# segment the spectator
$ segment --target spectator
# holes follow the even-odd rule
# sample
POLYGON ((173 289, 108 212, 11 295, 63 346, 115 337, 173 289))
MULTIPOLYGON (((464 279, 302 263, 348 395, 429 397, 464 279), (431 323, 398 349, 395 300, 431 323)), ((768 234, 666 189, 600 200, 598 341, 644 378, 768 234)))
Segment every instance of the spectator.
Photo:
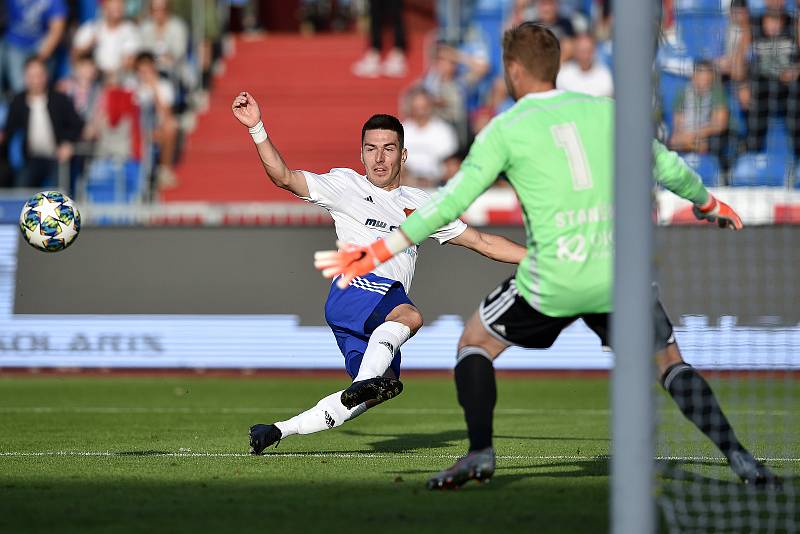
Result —
POLYGON ((131 70, 134 58, 140 47, 140 41, 139 30, 135 24, 124 19, 125 5, 124 0, 103 0, 101 19, 86 22, 79 27, 73 42, 73 52, 77 56, 92 52, 99 69, 104 73, 113 72, 120 70, 131 70))
POLYGON ((403 0, 369 0, 370 22, 370 47, 362 58, 352 66, 352 72, 357 76, 367 78, 375 78, 381 75, 392 77, 404 77, 407 71, 406 58, 406 34, 403 16, 403 0), (390 50, 382 65, 380 59, 382 47, 383 22, 390 22, 394 29, 394 47, 390 50))
POLYGON ((745 59, 746 53, 751 41, 748 9, 746 0, 732 0, 730 7, 729 21, 726 30, 724 55, 715 61, 718 72, 725 78, 730 78, 734 80, 742 80, 745 75, 746 63, 745 59))
POLYGON ((58 90, 70 97, 76 111, 88 127, 92 122, 96 111, 102 89, 98 74, 98 70, 93 58, 90 54, 77 57, 73 62, 71 75, 58 83, 58 90))
POLYGON ((574 38, 576 34, 573 23, 569 18, 561 15, 559 1, 557 0, 539 0, 536 4, 536 15, 535 22, 541 23, 552 31, 559 40, 561 47, 561 59, 562 63, 572 58, 574 45, 574 38))
MULTIPOLYGON (((751 151, 763 152, 769 114, 776 114, 787 117, 787 124, 792 140, 795 154, 800 156, 800 124, 798 124, 800 99, 798 52, 796 20, 785 11, 769 9, 762 16, 751 23, 752 33, 752 59, 749 76, 749 85, 743 85, 740 94, 743 107, 747 110, 746 116, 747 126, 747 149, 751 151)), ((772 0, 769 5, 777 3, 772 0)))
POLYGON ((23 73, 26 59, 34 55, 43 60, 48 71, 52 74, 54 67, 53 55, 61 40, 66 26, 67 10, 63 0, 6 0, 7 18, 7 30, 4 37, 5 47, 5 74, 11 90, 16 94, 24 89, 23 73))
POLYGON ((595 96, 613 97, 613 79, 610 69, 604 64, 595 59, 595 40, 590 34, 582 34, 575 39, 574 54, 574 59, 567 62, 562 66, 557 78, 557 87, 564 90, 585 93, 595 96))
POLYGON ((443 160, 455 151, 458 146, 457 136, 454 127, 433 115, 433 98, 427 91, 421 88, 411 90, 407 98, 408 104, 408 118, 403 123, 405 139, 404 144, 408 151, 408 157, 405 164, 405 169, 408 174, 408 184, 426 187, 432 187, 438 185, 443 175, 443 160))
POLYGON ((443 163, 443 173, 440 185, 443 185, 457 174, 461 165, 466 158, 467 154, 467 150, 459 150, 446 157, 443 163))
POLYGON ((3 134, 4 146, 9 152, 9 159, 17 171, 13 185, 17 187, 37 187, 54 184, 58 175, 58 164, 68 162, 73 154, 73 144, 79 139, 83 125, 81 120, 68 97, 60 93, 48 89, 48 75, 45 63, 39 58, 34 56, 28 59, 24 66, 24 77, 25 91, 16 95, 10 105, 6 126, 3 134))
POLYGON ((475 110, 471 116, 471 131, 476 136, 488 123, 495 116, 510 108, 515 102, 509 97, 505 80, 503 77, 499 77, 494 80, 490 91, 482 106, 475 110))
POLYGON ((484 55, 473 55, 449 46, 440 42, 436 47, 435 58, 422 80, 421 85, 434 97, 435 112, 439 117, 454 125, 459 134, 461 144, 466 144, 467 124, 467 107, 466 96, 486 75, 490 68, 489 63, 484 55))
POLYGON ((152 0, 150 4, 150 17, 141 23, 141 32, 142 48, 155 56, 158 69, 161 73, 166 75, 177 84, 178 78, 186 59, 189 41, 188 28, 184 21, 170 12, 168 0, 152 0))
POLYGON ((156 178, 159 189, 171 188, 177 185, 176 178, 172 169, 175 159, 177 140, 179 130, 177 121, 172 111, 175 96, 172 84, 159 77, 155 57, 146 51, 138 55, 136 59, 136 75, 137 79, 136 94, 137 102, 142 111, 144 131, 151 134, 152 140, 159 148, 159 163, 156 170, 156 178))
POLYGON ((726 95, 720 82, 716 80, 713 65, 710 61, 700 61, 695 64, 695 69, 691 80, 675 100, 673 107, 674 127, 669 142, 669 147, 680 152, 711 153, 719 158, 723 170, 727 170, 728 166, 726 154, 727 145, 726 141, 729 117, 726 95))

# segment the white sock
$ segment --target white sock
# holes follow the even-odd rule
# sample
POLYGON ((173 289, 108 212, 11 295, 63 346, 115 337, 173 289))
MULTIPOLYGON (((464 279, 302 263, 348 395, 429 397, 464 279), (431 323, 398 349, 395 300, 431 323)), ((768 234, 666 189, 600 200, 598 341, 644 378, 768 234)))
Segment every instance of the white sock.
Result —
POLYGON ((384 375, 400 346, 408 340, 411 334, 410 328, 402 323, 391 321, 387 321, 376 328, 370 336, 368 346, 364 354, 359 371, 354 381, 358 381, 384 375))
POLYGON ((274 423, 281 432, 283 438, 297 434, 309 434, 337 427, 349 420, 356 418, 367 410, 366 402, 348 410, 340 401, 342 391, 338 391, 322 399, 312 408, 288 420, 274 423))

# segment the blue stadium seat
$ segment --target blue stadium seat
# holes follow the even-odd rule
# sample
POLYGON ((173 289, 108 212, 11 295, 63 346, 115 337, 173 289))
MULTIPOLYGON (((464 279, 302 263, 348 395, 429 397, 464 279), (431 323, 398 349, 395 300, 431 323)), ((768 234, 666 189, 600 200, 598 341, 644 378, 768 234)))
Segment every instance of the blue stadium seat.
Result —
POLYGON ((102 159, 93 161, 89 166, 86 175, 86 195, 91 202, 100 203, 129 203, 137 200, 142 190, 141 167, 139 162, 131 160, 124 163, 102 159))
POLYGON ((720 186, 720 166, 717 156, 706 154, 686 153, 681 155, 689 166, 699 174, 705 186, 710 187, 720 186))
POLYGON ((695 59, 713 59, 723 55, 725 47, 725 35, 727 24, 727 18, 723 13, 694 12, 679 12, 676 17, 676 22, 678 37, 685 47, 688 55, 695 59))
POLYGON ((674 7, 676 13, 690 12, 723 13, 722 0, 675 0, 674 7))
MULTIPOLYGON (((751 15, 755 16, 759 16, 764 12, 766 8, 765 4, 765 0, 748 0, 748 8, 751 15)), ((796 3, 792 0, 784 0, 784 7, 788 12, 793 13, 797 11, 797 7, 796 3)))
POLYGON ((798 161, 798 163, 794 170, 794 188, 796 189, 800 189, 800 161, 798 161))
POLYGON ((751 153, 745 153, 738 158, 732 172, 730 186, 785 186, 788 172, 791 161, 785 154, 751 153))
POLYGON ((675 98, 688 82, 688 78, 663 71, 660 72, 660 92, 662 107, 663 119, 670 132, 672 131, 672 109, 675 98))

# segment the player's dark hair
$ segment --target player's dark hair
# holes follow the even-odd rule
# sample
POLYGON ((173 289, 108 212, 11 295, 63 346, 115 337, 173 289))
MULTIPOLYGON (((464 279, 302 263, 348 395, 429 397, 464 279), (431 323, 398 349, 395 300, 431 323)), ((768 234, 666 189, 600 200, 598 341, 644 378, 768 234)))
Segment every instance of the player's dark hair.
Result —
POLYGON ((399 144, 399 150, 402 150, 404 146, 404 129, 399 119, 391 115, 385 114, 375 114, 366 121, 362 127, 361 140, 362 146, 365 138, 365 133, 370 130, 389 130, 397 133, 399 144))
POLYGON ((555 83, 560 66, 560 59, 561 53, 559 41, 552 31, 540 24, 531 22, 525 22, 520 25, 505 31, 503 38, 503 55, 504 63, 513 60, 518 62, 533 76, 539 81, 555 83))

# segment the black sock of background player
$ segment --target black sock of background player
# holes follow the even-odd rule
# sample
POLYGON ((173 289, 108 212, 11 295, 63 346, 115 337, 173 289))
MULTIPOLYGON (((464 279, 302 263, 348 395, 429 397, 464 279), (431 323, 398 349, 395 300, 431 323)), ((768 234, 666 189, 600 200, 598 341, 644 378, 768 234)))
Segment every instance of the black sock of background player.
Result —
POLYGON ((669 367, 662 377, 662 385, 670 394, 684 415, 698 427, 705 435, 710 438, 726 457, 732 452, 742 448, 729 422, 720 407, 711 388, 705 380, 693 367, 685 363, 678 363, 669 367))
POLYGON ((467 425, 471 451, 483 449, 492 445, 492 438, 493 412, 497 398, 494 366, 487 353, 479 347, 465 347, 459 351, 455 371, 455 379, 459 403, 463 408, 467 425))

